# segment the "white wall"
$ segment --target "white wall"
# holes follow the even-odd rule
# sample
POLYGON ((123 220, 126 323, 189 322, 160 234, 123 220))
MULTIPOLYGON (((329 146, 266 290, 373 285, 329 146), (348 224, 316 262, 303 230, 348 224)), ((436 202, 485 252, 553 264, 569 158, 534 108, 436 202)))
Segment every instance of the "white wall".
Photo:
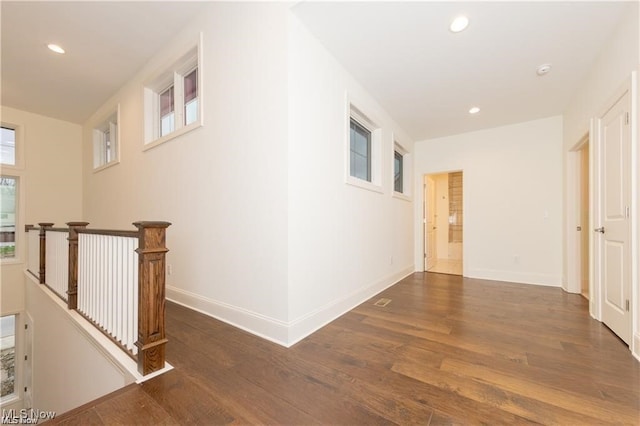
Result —
POLYGON ((167 277, 167 297, 173 299, 275 340, 286 341, 287 295, 287 119, 286 5, 273 3, 209 3, 194 21, 89 120, 84 127, 84 196, 85 218, 94 227, 131 228, 131 222, 138 220, 162 220, 174 223, 167 231, 168 261, 173 273, 167 277), (142 81, 159 69, 173 56, 179 54, 196 42, 203 32, 202 97, 205 126, 147 151, 143 151, 142 81), (92 169, 91 126, 120 103, 121 162, 95 174, 92 169))
MULTIPOLYGON (((621 86, 630 81, 632 72, 640 70, 640 5, 636 2, 629 2, 629 11, 625 14, 616 31, 605 45, 564 113, 564 151, 565 165, 567 210, 568 216, 565 220, 565 237, 573 228, 572 219, 575 215, 572 207, 575 198, 574 189, 575 154, 569 152, 589 131, 589 120, 598 116, 613 101, 612 97, 621 86)), ((640 205, 640 173, 638 169, 640 162, 640 148, 638 140, 638 125, 640 118, 638 95, 637 90, 631 104, 636 113, 636 119, 632 124, 632 152, 636 152, 635 163, 632 167, 632 188, 636 188, 633 194, 632 207, 635 206, 636 215, 632 218, 632 233, 635 229, 636 242, 632 246, 632 294, 634 319, 632 351, 640 360, 640 267, 639 263, 640 253, 638 245, 640 241, 640 216, 637 212, 640 205)), ((565 249, 568 264, 565 265, 565 271, 572 267, 576 259, 575 254, 568 245, 565 249)), ((592 313, 597 311, 595 304, 596 298, 592 297, 592 313)), ((640 83, 640 77, 636 77, 636 88, 640 83)))
POLYGON ((412 270, 412 217, 410 201, 391 197, 392 134, 411 151, 410 140, 290 13, 285 3, 209 3, 199 17, 84 125, 84 218, 96 227, 126 228, 134 220, 164 220, 174 223, 168 230, 169 263, 172 269, 167 288, 168 297, 287 346, 412 270), (201 67, 203 83, 204 126, 151 150, 143 151, 142 81, 197 37, 203 31, 204 63, 201 67), (345 90, 362 100, 362 107, 380 117, 383 128, 385 194, 379 194, 344 184, 345 90), (96 173, 92 171, 91 128, 120 104, 121 163, 96 173))
MULTIPOLYGON (((17 256, 15 260, 5 260, 0 268, 0 311, 1 315, 18 314, 17 331, 23 330, 25 310, 29 310, 29 301, 25 293, 25 283, 24 272, 26 268, 27 258, 25 224, 36 224, 40 222, 52 222, 61 227, 67 222, 82 219, 81 197, 82 193, 81 138, 81 127, 75 124, 8 107, 2 106, 0 112, 2 124, 17 126, 17 142, 24 145, 17 151, 24 157, 18 160, 18 167, 2 167, 2 175, 17 176, 19 180, 18 209, 18 220, 16 224, 17 256)), ((23 399, 22 369, 18 365, 16 386, 18 399, 3 408, 22 409, 23 399)), ((23 342, 21 334, 16 341, 16 359, 23 359, 23 342)))
POLYGON ((289 21, 289 187, 288 243, 289 249, 289 297, 290 343, 295 341, 413 271, 412 250, 412 210, 410 201, 392 196, 392 176, 393 140, 401 142, 410 153, 413 149, 411 140, 386 113, 306 29, 292 14, 289 21), (382 129, 382 179, 383 193, 368 190, 345 183, 345 147, 349 120, 347 97, 365 114, 375 119, 382 129))
POLYGON ((22 135, 23 151, 24 157, 22 167, 13 168, 3 167, 1 173, 19 177, 19 217, 16 229, 18 241, 16 261, 3 261, 1 270, 0 301, 0 309, 3 314, 22 311, 24 305, 24 286, 23 271, 26 267, 26 258, 24 225, 42 222, 53 222, 58 226, 63 226, 67 222, 82 219, 82 203, 81 127, 75 124, 7 107, 2 105, 0 115, 3 123, 18 126, 22 135))
POLYGON ((26 313, 32 317, 33 354, 31 362, 33 383, 32 390, 32 406, 43 411, 55 411, 58 415, 93 400, 133 382, 135 378, 109 356, 103 347, 88 337, 86 332, 70 316, 76 312, 69 313, 41 288, 31 276, 23 277, 23 283, 26 289, 26 313))
MULTIPOLYGON (((560 286, 562 277, 562 119, 560 116, 419 142, 415 143, 415 160, 416 182, 422 182, 422 175, 461 169, 464 174, 463 192, 464 196, 463 274, 469 277, 537 284, 560 286)), ((415 242, 415 270, 421 270, 423 253, 422 240, 422 194, 417 191, 414 204, 415 242)))

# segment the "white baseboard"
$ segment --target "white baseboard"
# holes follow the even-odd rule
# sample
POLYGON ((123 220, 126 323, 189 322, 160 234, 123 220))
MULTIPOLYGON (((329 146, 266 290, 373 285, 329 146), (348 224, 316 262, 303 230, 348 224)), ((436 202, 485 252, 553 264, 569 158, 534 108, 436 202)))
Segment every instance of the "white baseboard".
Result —
POLYGON ((361 288, 347 295, 318 308, 314 311, 304 315, 292 321, 286 322, 218 301, 171 286, 166 286, 166 299, 185 306, 283 346, 289 347, 383 290, 391 286, 414 272, 413 264, 398 272, 361 288))
POLYGON ((324 326, 387 288, 395 284, 404 278, 414 273, 414 267, 411 265, 404 268, 398 272, 377 281, 361 288, 341 298, 327 304, 313 311, 294 320, 289 323, 289 346, 293 345, 324 326))
POLYGON ((465 276, 471 278, 483 279, 508 282, 558 287, 562 287, 562 276, 559 275, 521 272, 475 268, 469 268, 465 276))
POLYGON ((167 285, 166 288, 166 298, 169 300, 222 321, 283 346, 287 346, 288 337, 288 326, 287 322, 276 319, 235 306, 208 298, 191 292, 167 285))
POLYGON ((640 334, 636 333, 635 333, 633 337, 633 341, 632 354, 639 362, 640 360, 640 334))

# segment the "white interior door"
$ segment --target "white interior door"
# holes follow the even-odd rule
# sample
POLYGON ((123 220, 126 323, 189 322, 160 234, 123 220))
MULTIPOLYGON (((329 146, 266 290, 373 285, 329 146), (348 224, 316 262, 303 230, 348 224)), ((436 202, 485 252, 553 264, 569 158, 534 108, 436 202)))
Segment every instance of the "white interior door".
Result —
POLYGON ((598 149, 600 170, 599 176, 600 190, 599 208, 600 212, 600 219, 596 233, 596 243, 599 248, 596 260, 599 266, 600 294, 602 321, 624 341, 629 345, 631 338, 630 286, 631 277, 630 238, 630 187, 631 181, 630 158, 631 136, 629 121, 630 97, 627 90, 598 121, 599 137, 599 145, 598 149))
POLYGON ((435 180, 427 175, 425 189, 426 189, 425 200, 426 200, 425 207, 425 270, 431 269, 435 264, 437 258, 436 229, 436 197, 435 180))

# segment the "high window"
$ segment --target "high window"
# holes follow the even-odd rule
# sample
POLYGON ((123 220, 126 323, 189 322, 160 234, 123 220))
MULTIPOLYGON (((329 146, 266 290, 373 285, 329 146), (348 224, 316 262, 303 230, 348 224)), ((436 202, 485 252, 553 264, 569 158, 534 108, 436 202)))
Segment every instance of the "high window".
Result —
POLYGON ((403 154, 396 150, 394 153, 394 191, 399 193, 403 193, 403 154))
POLYGON ((12 128, 3 126, 0 129, 0 163, 4 165, 15 166, 16 164, 16 130, 12 128))
POLYGON ((393 190, 392 195, 397 198, 403 199, 407 201, 411 201, 412 175, 412 158, 410 152, 400 143, 396 140, 394 135, 393 152, 393 162, 392 166, 393 172, 393 190))
POLYGON ((201 81, 202 67, 199 58, 199 46, 192 49, 166 69, 162 70, 151 77, 145 84, 144 94, 145 104, 145 146, 149 148, 172 139, 202 125, 202 94, 201 81))
POLYGON ((0 259, 12 259, 16 257, 16 240, 17 198, 18 190, 17 192, 18 179, 15 177, 1 175, 0 178, 0 259))
POLYGON ((345 145, 346 153, 346 183, 366 189, 378 192, 383 192, 382 185, 381 138, 382 130, 375 120, 350 103, 346 122, 348 126, 345 145))
POLYGON ((100 169, 106 166, 119 162, 119 142, 118 119, 118 111, 116 111, 93 130, 94 169, 100 169))
POLYGON ((350 124, 350 176, 358 178, 370 182, 371 182, 371 162, 372 158, 371 145, 371 132, 351 117, 350 124))

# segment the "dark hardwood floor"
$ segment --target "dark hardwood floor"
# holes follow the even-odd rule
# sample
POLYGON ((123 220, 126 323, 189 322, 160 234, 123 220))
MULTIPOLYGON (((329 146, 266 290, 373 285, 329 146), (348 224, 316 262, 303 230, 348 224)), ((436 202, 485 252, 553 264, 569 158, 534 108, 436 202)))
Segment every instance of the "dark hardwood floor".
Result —
POLYGON ((558 424, 563 425, 640 424, 640 363, 632 358, 627 346, 608 329, 588 316, 588 302, 580 295, 567 294, 556 288, 467 279, 450 275, 417 273, 407 278, 292 347, 287 349, 170 302, 167 307, 168 360, 176 369, 139 385, 132 385, 57 418, 53 424, 283 424, 296 425, 319 424, 345 425, 374 424, 558 424), (393 299, 385 308, 373 305, 381 297, 393 299))

